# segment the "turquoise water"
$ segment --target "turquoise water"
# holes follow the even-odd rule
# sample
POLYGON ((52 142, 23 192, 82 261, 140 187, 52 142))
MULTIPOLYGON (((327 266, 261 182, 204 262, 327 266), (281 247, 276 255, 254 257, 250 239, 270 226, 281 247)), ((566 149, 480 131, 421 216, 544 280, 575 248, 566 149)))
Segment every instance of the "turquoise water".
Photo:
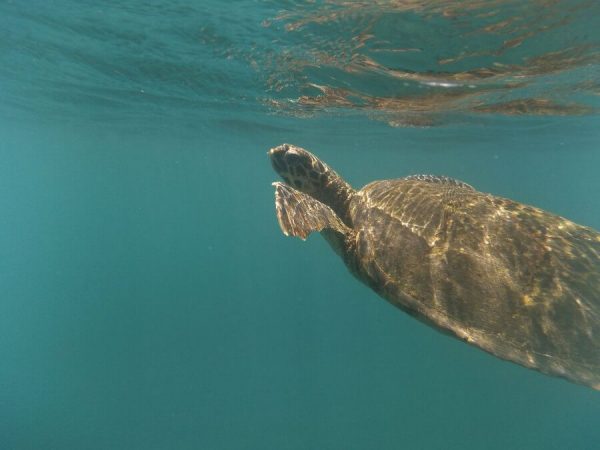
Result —
POLYGON ((600 166, 598 5, 594 2, 454 2, 368 3, 273 1, 103 2, 48 1, 0 1, 0 362, 0 449, 507 449, 593 449, 600 443, 600 396, 597 392, 509 364, 434 331, 387 304, 351 276, 320 236, 311 236, 306 242, 282 236, 275 218, 271 182, 276 180, 265 151, 285 141, 313 150, 356 187, 376 179, 419 173, 443 174, 464 180, 478 189, 530 203, 600 230, 600 166))

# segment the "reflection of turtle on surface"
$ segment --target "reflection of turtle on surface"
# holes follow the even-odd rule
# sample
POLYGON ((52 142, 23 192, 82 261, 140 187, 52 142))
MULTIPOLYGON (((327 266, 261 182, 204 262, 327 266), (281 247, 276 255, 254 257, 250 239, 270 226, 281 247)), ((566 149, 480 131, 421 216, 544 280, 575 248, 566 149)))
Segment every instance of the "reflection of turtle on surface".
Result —
POLYGON ((500 357, 543 372, 600 389, 600 233, 536 208, 476 191, 471 186, 451 178, 419 175, 395 180, 375 181, 356 191, 324 163, 305 150, 285 144, 271 150, 269 154, 273 167, 285 181, 275 183, 277 217, 284 233, 305 239, 313 230, 321 232, 353 274, 390 302, 426 323, 500 357))

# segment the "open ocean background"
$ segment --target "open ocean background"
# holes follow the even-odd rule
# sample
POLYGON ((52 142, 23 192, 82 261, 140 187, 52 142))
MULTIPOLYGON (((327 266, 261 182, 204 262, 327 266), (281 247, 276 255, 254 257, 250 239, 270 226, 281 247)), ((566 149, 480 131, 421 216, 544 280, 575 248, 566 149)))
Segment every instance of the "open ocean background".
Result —
POLYGON ((283 237, 275 219, 272 182, 276 180, 265 151, 286 141, 313 150, 357 188, 373 180, 426 172, 459 178, 482 190, 538 206, 600 230, 600 5, 594 1, 295 1, 150 1, 0 0, 0 448, 4 450, 109 450, 198 449, 209 450, 600 449, 600 393, 510 364, 436 332, 392 307, 353 278, 319 235, 303 241, 283 237))

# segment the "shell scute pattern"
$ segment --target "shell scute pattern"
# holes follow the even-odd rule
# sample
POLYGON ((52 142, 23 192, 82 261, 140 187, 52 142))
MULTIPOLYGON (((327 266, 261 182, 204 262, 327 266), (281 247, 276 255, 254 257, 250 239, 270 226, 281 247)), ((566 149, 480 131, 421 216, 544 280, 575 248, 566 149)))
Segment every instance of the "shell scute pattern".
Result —
POLYGON ((457 186, 462 187, 468 189, 475 190, 472 186, 462 181, 446 176, 435 175, 421 174, 406 176, 402 179, 409 180, 414 180, 435 183, 445 184, 457 186))
POLYGON ((365 227, 361 238, 366 239, 363 266, 377 265, 388 281, 379 294, 412 314, 419 309, 422 320, 468 341, 496 355, 545 372, 568 376, 586 384, 600 379, 600 291, 600 248, 594 231, 534 207, 482 193, 456 183, 438 183, 416 177, 370 183, 358 193, 359 198, 353 206, 353 223, 357 228, 365 227), (404 251, 410 234, 419 237, 427 247, 409 245, 410 251, 404 251))

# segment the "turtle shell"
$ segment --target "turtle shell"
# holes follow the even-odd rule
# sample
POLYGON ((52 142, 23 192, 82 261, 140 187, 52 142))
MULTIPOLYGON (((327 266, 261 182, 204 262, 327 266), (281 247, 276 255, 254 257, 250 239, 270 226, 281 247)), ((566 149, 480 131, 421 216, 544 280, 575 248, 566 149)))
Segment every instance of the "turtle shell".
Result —
POLYGON ((356 235, 356 275, 393 304, 440 330, 454 335, 503 359, 600 389, 600 233, 537 208, 478 192, 465 183, 441 177, 419 177, 373 182, 358 192, 350 203, 350 215, 356 235))

